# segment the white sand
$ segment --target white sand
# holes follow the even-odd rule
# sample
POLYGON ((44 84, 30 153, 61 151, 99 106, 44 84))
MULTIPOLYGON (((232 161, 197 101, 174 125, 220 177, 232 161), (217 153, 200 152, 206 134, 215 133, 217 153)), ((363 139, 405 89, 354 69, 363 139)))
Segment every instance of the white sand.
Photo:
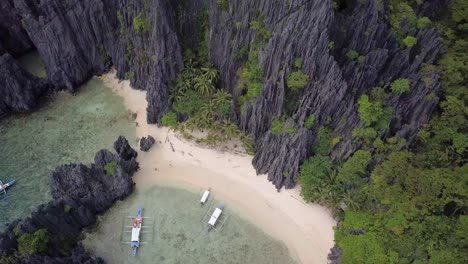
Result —
POLYGON ((147 103, 145 99, 146 92, 131 89, 129 81, 120 82, 115 76, 115 70, 103 77, 106 84, 124 98, 125 104, 130 111, 137 113, 137 123, 136 134, 139 138, 149 135, 153 136, 157 142, 148 153, 139 151, 138 158, 141 169, 135 174, 134 179, 138 188, 148 187, 153 185, 172 186, 198 191, 210 187, 214 196, 219 200, 273 237, 284 242, 290 251, 293 258, 304 264, 316 264, 327 263, 327 255, 334 242, 333 226, 336 224, 327 209, 322 206, 304 203, 298 189, 277 191, 264 175, 257 176, 252 164, 252 156, 227 153, 201 147, 194 143, 176 137, 173 131, 146 123, 146 109, 147 103))

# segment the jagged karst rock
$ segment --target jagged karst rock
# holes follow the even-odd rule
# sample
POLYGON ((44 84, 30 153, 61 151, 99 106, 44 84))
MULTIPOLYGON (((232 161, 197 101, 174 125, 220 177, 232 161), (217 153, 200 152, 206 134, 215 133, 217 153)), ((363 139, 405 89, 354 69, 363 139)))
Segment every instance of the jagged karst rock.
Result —
POLYGON ((418 73, 422 63, 433 64, 443 53, 441 37, 432 29, 415 30, 413 35, 420 40, 412 49, 401 49, 390 31, 387 18, 388 10, 379 10, 376 1, 354 1, 341 13, 334 12, 331 1, 282 2, 274 1, 231 1, 228 10, 220 10, 215 0, 210 2, 210 34, 209 43, 211 60, 221 70, 223 87, 229 87, 235 98, 241 94, 236 73, 241 65, 236 52, 246 46, 252 51, 253 30, 249 28, 249 22, 256 19, 257 9, 265 15, 265 28, 273 33, 268 42, 260 51, 259 61, 264 73, 264 84, 260 95, 251 102, 247 103, 240 115, 240 127, 255 139, 257 150, 253 163, 258 173, 269 173, 269 178, 278 189, 284 185, 288 188, 293 187, 297 180, 299 166, 311 153, 311 146, 315 143, 318 127, 327 123, 341 139, 332 152, 332 159, 343 160, 350 156, 357 147, 352 141, 351 130, 363 126, 357 112, 356 101, 362 94, 367 93, 374 87, 381 85, 388 91, 392 81, 399 78, 409 78, 412 87, 411 92, 400 96, 392 95, 386 103, 394 108, 390 129, 384 137, 400 136, 411 142, 420 126, 428 120, 437 102, 423 99, 428 95, 441 89, 436 74, 431 85, 425 84, 418 73), (291 136, 286 134, 280 137, 268 133, 273 118, 283 116, 288 91, 286 80, 290 73, 295 58, 302 58, 302 71, 311 77, 309 84, 304 88, 290 119, 296 123, 298 132, 291 136), (347 58, 346 53, 350 50, 355 50, 364 57, 362 63, 347 58), (307 132, 303 126, 305 119, 313 114, 316 121, 314 127, 307 132), (241 22, 241 27, 236 26, 235 22, 241 22), (335 47, 331 50, 331 41, 335 47))
POLYGON ((46 81, 35 76, 23 69, 9 53, 0 56, 0 115, 9 113, 20 112, 27 112, 32 110, 36 105, 40 97, 45 94, 48 88, 46 81))
POLYGON ((24 233, 31 233, 42 228, 46 228, 49 238, 47 256, 37 256, 25 257, 18 259, 18 263, 103 263, 103 259, 92 257, 77 244, 79 235, 82 229, 95 223, 97 219, 97 215, 102 213, 110 207, 114 202, 127 196, 133 191, 134 184, 131 177, 138 167, 135 156, 128 153, 136 153, 129 145, 124 137, 119 137, 115 145, 119 146, 120 154, 114 154, 107 150, 100 150, 95 157, 96 163, 89 167, 79 164, 62 165, 56 168, 50 175, 50 184, 53 200, 38 207, 28 218, 16 221, 8 226, 5 232, 0 233, 0 254, 12 255, 17 249, 16 239, 24 233), (104 166, 111 162, 116 162, 116 166, 112 175, 108 175, 104 166), (71 256, 63 255, 71 250, 71 256))
POLYGON ((146 136, 148 137, 142 137, 140 140, 140 150, 145 151, 149 151, 149 150, 155 143, 156 142, 154 138, 150 135, 146 136))
MULTIPOLYGON (((245 61, 248 51, 253 51, 256 33, 249 24, 263 14, 266 31, 271 31, 271 37, 259 50, 259 63, 263 71, 263 87, 259 96, 238 110, 232 119, 255 140, 257 149, 253 164, 259 173, 269 173, 269 178, 278 189, 284 186, 291 188, 296 184, 300 164, 311 154, 312 145, 317 142, 318 128, 326 124, 340 140, 331 153, 332 158, 337 161, 346 160, 359 146, 352 140, 351 131, 363 126, 357 112, 356 101, 361 95, 366 94, 375 86, 381 86, 388 92, 391 82, 399 78, 408 78, 412 89, 408 94, 390 96, 385 104, 394 109, 388 130, 383 139, 395 136, 404 137, 410 145, 420 126, 428 120, 438 100, 427 100, 427 96, 440 90, 437 73, 431 73, 431 83, 424 83, 419 73, 422 63, 434 64, 444 51, 441 39, 432 28, 414 29, 410 33, 418 39, 417 45, 408 49, 402 49, 389 28, 389 11, 385 2, 381 8, 376 1, 347 1, 345 9, 334 11, 331 0, 292 1, 250 0, 229 1, 227 9, 221 9, 216 0, 209 0, 205 9, 202 0, 175 3, 167 0, 143 1, 115 0, 77 1, 44 0, 37 3, 24 0, 10 1, 1 8, 11 9, 15 19, 21 18, 24 30, 45 61, 49 81, 57 87, 73 88, 91 75, 106 71, 112 62, 120 78, 128 77, 135 88, 147 90, 147 122, 156 124, 169 108, 169 92, 172 83, 183 66, 181 49, 197 47, 200 35, 199 18, 204 10, 208 11, 207 36, 210 60, 221 72, 221 86, 230 91, 236 101, 243 92, 238 73, 245 61), (295 58, 302 58, 302 71, 310 76, 310 82, 294 100, 288 97, 287 79, 291 72, 295 58), (288 123, 294 123, 298 132, 294 135, 283 134, 279 137, 268 132, 273 118, 289 115, 288 123), (311 115, 315 116, 315 125, 310 129, 304 129, 304 121, 311 115), (362 57, 358 60, 349 59, 346 55, 352 49, 362 57), (133 22, 136 17, 142 18, 144 29, 136 29, 133 22), (284 105, 293 104, 293 112, 285 113, 284 105), (55 32, 60 32, 62 37, 57 39, 55 32)), ((447 6, 448 0, 425 2, 417 12, 431 14, 435 8, 447 6)), ((18 39, 23 39, 19 29, 7 28, 18 39)))
POLYGON ((128 142, 126 138, 122 136, 118 136, 120 137, 114 142, 114 148, 118 155, 124 159, 127 160, 129 160, 133 158, 136 158, 138 154, 134 149, 132 149, 128 142))
POLYGON ((15 54, 19 54, 23 53, 32 48, 32 44, 26 32, 21 25, 21 18, 18 13, 14 6, 13 0, 4 0, 0 2, 0 55, 6 53, 15 54))

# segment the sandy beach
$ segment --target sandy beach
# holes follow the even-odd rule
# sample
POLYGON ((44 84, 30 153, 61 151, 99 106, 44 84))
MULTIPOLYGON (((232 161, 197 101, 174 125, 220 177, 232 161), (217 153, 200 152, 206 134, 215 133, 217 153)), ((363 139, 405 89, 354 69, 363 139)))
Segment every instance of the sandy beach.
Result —
POLYGON ((149 152, 138 152, 138 160, 141 168, 134 177, 138 189, 156 185, 176 187, 197 192, 202 189, 211 188, 213 195, 218 199, 224 201, 226 205, 273 237, 285 243, 294 258, 300 263, 306 264, 318 264, 327 263, 327 255, 334 242, 333 226, 336 224, 328 210, 322 206, 304 203, 298 189, 284 190, 277 192, 273 185, 266 179, 266 175, 257 175, 251 163, 251 156, 218 151, 203 147, 182 138, 167 128, 159 128, 155 125, 147 125, 146 120, 146 92, 132 89, 128 81, 119 81, 115 76, 115 70, 103 76, 104 82, 118 94, 124 98, 124 102, 129 111, 137 113, 136 137, 140 138, 149 135, 156 139, 156 143, 149 152))

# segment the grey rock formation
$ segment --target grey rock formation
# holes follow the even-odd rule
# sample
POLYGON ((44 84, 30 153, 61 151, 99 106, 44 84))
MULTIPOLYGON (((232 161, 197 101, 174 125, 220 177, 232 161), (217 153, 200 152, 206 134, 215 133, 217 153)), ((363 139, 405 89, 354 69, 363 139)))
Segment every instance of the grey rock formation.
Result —
POLYGON ((155 143, 155 139, 152 136, 148 135, 148 137, 142 137, 140 141, 140 150, 147 152, 155 143))
POLYGON ((106 150, 102 150, 97 153, 95 159, 96 163, 88 167, 81 164, 64 165, 57 167, 50 177, 50 184, 53 200, 40 206, 28 218, 11 223, 5 232, 0 234, 0 254, 13 255, 17 248, 17 238, 26 233, 32 233, 45 227, 49 236, 48 250, 44 256, 34 256, 17 259, 18 263, 52 263, 104 263, 101 259, 92 257, 77 245, 79 235, 82 229, 95 223, 98 215, 104 212, 116 201, 124 198, 132 192, 134 184, 131 177, 138 166, 135 160, 135 155, 128 155, 135 152, 128 144, 125 138, 121 137, 116 143, 118 155, 106 150), (115 169, 110 176, 104 166, 112 162, 116 163, 115 169), (69 252, 72 256, 67 256, 69 252))
MULTIPOLYGON (((407 78, 411 83, 411 90, 408 94, 390 96, 385 104, 394 108, 389 128, 384 137, 401 136, 410 144, 421 125, 427 122, 438 100, 427 100, 440 89, 437 73, 430 73, 431 82, 424 82, 419 72, 423 64, 434 64, 444 51, 441 39, 435 31, 429 28, 411 30, 410 34, 418 39, 417 45, 408 49, 402 49, 389 27, 389 11, 385 1, 381 7, 377 1, 347 1, 344 8, 334 11, 331 1, 318 0, 300 1, 245 0, 229 1, 227 9, 220 9, 217 0, 207 1, 207 9, 203 8, 203 1, 177 1, 161 0, 149 1, 111 0, 79 1, 44 0, 40 1, 10 0, 1 7, 15 16, 13 20, 20 17, 23 28, 45 62, 49 81, 57 87, 73 88, 91 75, 104 72, 113 64, 120 78, 129 77, 134 88, 147 90, 148 123, 157 123, 170 107, 169 96, 171 85, 182 66, 181 49, 198 47, 200 39, 200 24, 203 10, 209 11, 206 25, 210 60, 221 72, 221 85, 233 94, 237 111, 233 118, 243 130, 255 139, 256 153, 253 163, 259 173, 266 173, 277 188, 291 188, 296 184, 299 167, 311 153, 312 146, 316 143, 318 128, 326 124, 340 140, 331 153, 333 160, 344 161, 359 147, 352 139, 351 130, 364 126, 357 115, 356 100, 376 86, 382 86, 387 92, 394 79, 407 78), (250 22, 258 20, 260 15, 264 17, 265 29, 271 32, 271 37, 259 50, 259 62, 263 72, 263 85, 260 95, 240 109, 238 99, 243 92, 238 73, 245 61, 247 52, 254 50, 255 30, 251 29, 250 22), (297 58, 302 59, 302 69, 311 79, 307 86, 294 98, 289 98, 287 79, 293 68, 293 61, 297 58), (289 116, 288 125, 297 127, 297 134, 272 135, 269 131, 273 119, 284 115, 289 116), (317 120, 311 129, 304 128, 304 122, 309 115, 314 115, 317 120), (349 59, 346 55, 352 49, 361 56, 359 60, 349 59)), ((430 14, 434 8, 447 5, 447 0, 425 2, 418 12, 430 14)), ((7 30, 20 41, 22 31, 9 25, 7 30)))
POLYGON ((40 96, 44 95, 48 88, 47 82, 33 75, 21 68, 15 59, 8 53, 0 56, 0 116, 3 114, 18 112, 27 112, 32 110, 36 106, 40 96))
POLYGON ((411 142, 420 126, 428 120, 438 100, 426 100, 426 96, 441 89, 435 73, 432 77, 433 81, 430 85, 423 82, 419 73, 422 63, 433 64, 440 57, 443 51, 441 39, 433 29, 414 30, 411 34, 417 37, 419 43, 411 49, 401 49, 389 29, 386 8, 379 10, 376 1, 347 2, 349 6, 339 14, 332 9, 332 1, 246 1, 229 1, 229 10, 219 10, 216 1, 211 1, 209 45, 211 59, 217 67, 221 69, 223 87, 229 87, 236 97, 241 94, 237 72, 241 64, 235 53, 246 46, 252 51, 252 42, 255 33, 249 28, 249 22, 255 19, 259 11, 265 15, 266 28, 272 35, 265 47, 260 50, 260 61, 264 74, 264 84, 260 95, 246 106, 240 114, 240 127, 255 139, 257 148, 253 163, 259 173, 269 173, 269 178, 278 189, 284 185, 289 189, 296 184, 299 166, 310 154, 319 126, 327 123, 341 139, 332 152, 333 159, 342 160, 350 156, 357 147, 352 141, 351 130, 363 126, 357 112, 356 101, 361 95, 369 92, 373 87, 381 85, 388 91, 392 81, 399 78, 408 78, 411 82, 411 92, 400 96, 392 95, 385 104, 394 108, 391 124, 386 137, 399 136, 411 142), (302 58, 302 70, 312 78, 303 90, 289 121, 297 124, 298 133, 291 136, 286 134, 279 137, 268 132, 273 118, 284 115, 288 91, 286 80, 290 73, 295 58, 302 58), (347 58, 346 53, 350 50, 356 50, 363 58, 362 63, 347 58), (306 118, 313 114, 317 120, 310 131, 303 127, 306 118))
POLYGON ((21 18, 18 12, 20 12, 14 8, 13 0, 4 0, 0 2, 0 55, 6 53, 15 54, 19 54, 23 53, 32 48, 32 44, 26 32, 21 25, 21 18))

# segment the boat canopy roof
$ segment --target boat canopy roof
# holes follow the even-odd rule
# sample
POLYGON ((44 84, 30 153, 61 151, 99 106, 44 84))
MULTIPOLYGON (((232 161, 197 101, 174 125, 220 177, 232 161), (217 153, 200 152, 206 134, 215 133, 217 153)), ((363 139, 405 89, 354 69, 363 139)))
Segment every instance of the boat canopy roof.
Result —
POLYGON ((222 210, 218 208, 216 208, 211 217, 208 223, 210 225, 214 226, 217 220, 221 214, 222 212, 222 210))

